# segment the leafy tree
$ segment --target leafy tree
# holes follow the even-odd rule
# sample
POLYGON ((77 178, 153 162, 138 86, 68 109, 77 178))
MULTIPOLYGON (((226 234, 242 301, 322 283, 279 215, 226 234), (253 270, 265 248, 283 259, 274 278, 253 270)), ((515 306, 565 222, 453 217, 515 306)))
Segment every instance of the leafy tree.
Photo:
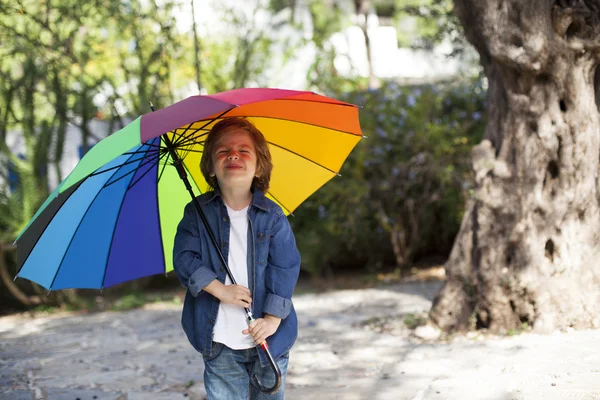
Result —
MULTIPOLYGON (((93 118, 102 117, 111 120, 111 132, 115 122, 122 124, 121 113, 139 114, 148 111, 147 101, 151 100, 161 105, 172 101, 170 82, 170 65, 177 62, 179 54, 171 9, 173 2, 167 2, 158 7, 154 1, 142 5, 136 1, 125 3, 106 0, 98 0, 81 4, 66 0, 40 3, 29 0, 23 0, 0 6, 0 27, 2 32, 0 70, 0 159, 3 163, 0 202, 0 206, 5 212, 0 213, 1 240, 8 249, 16 236, 24 227, 49 193, 48 166, 52 166, 58 179, 62 180, 59 164, 62 158, 67 124, 73 124, 81 130, 84 153, 91 135, 89 124, 93 118), (9 136, 23 142, 23 154, 16 154, 9 147, 9 136), (18 182, 9 185, 10 176, 16 177, 18 182)), ((4 282, 11 290, 16 288, 9 279, 4 282)), ((10 274, 2 273, 3 278, 10 274)))
POLYGON ((340 76, 334 64, 336 52, 330 41, 332 34, 342 31, 349 23, 349 15, 345 14, 343 9, 339 7, 336 1, 324 2, 317 0, 311 0, 308 4, 309 13, 311 18, 312 30, 312 36, 311 40, 315 47, 316 51, 315 58, 307 73, 308 86, 316 88, 325 93, 336 95, 351 92, 359 88, 366 88, 368 85, 368 80, 360 78, 351 78, 340 76))
POLYGON ((377 14, 389 18, 397 28, 399 47, 410 47, 430 49, 441 42, 450 39, 460 42, 462 38, 460 25, 456 16, 452 13, 453 5, 451 0, 381 0, 374 3, 377 14))
MULTIPOLYGON (((227 27, 229 34, 208 36, 203 39, 202 58, 202 73, 204 86, 208 93, 214 93, 249 86, 269 86, 269 78, 266 73, 272 62, 270 54, 275 51, 275 46, 286 40, 278 35, 280 29, 283 25, 278 22, 275 14, 280 6, 274 4, 272 9, 262 1, 256 0, 247 3, 245 7, 223 5, 215 10, 227 27)), ((293 51, 294 47, 288 47, 287 52, 293 51)))

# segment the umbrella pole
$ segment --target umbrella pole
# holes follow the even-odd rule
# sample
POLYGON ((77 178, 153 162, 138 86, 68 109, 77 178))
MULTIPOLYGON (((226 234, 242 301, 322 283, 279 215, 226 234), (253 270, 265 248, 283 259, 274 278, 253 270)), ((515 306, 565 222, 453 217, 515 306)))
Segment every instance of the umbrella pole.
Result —
MULTIPOLYGON (((236 284, 234 277, 226 262, 216 239, 210 228, 206 217, 193 191, 190 183, 182 160, 176 152, 173 144, 167 134, 163 134, 162 138, 167 148, 179 175, 191 197, 194 205, 199 214, 212 242, 216 249, 227 274, 234 285, 236 284)), ((254 381, 261 391, 268 394, 272 394, 277 392, 281 385, 281 371, 270 353, 267 341, 265 340, 260 345, 265 352, 271 367, 276 375, 275 384, 270 388, 263 385, 255 374, 253 377, 254 381)), ((250 309, 244 307, 249 324, 255 320, 250 309)))

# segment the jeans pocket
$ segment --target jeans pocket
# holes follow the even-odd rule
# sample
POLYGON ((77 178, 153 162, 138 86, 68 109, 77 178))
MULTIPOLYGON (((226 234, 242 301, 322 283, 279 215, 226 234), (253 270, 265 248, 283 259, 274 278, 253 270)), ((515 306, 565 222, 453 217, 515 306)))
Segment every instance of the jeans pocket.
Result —
POLYGON ((218 357, 222 350, 224 346, 224 344, 217 342, 213 341, 211 349, 210 354, 203 355, 204 362, 208 362, 213 360, 218 357))

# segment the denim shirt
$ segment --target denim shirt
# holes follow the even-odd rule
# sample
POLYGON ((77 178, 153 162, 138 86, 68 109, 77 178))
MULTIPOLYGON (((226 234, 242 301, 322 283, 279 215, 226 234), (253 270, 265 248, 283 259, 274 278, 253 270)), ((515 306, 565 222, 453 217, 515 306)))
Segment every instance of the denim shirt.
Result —
MULTIPOLYGON (((276 359, 290 350, 296 340, 298 332, 297 318, 291 299, 300 271, 300 257, 289 222, 280 207, 256 189, 248 211, 248 268, 249 288, 252 294, 251 311, 256 319, 268 314, 281 318, 281 322, 276 332, 267 339, 272 357, 276 359)), ((226 271, 194 204, 190 202, 186 206, 175 237, 173 259, 174 269, 181 283, 187 288, 182 316, 182 326, 192 346, 208 360, 215 357, 212 337, 220 302, 217 298, 202 289, 215 279, 225 283, 226 271)), ((226 262, 229 250, 230 221, 220 193, 216 190, 204 194, 196 198, 208 221, 208 225, 219 245, 226 262)), ((267 363, 265 353, 260 349, 259 355, 263 363, 267 363)))

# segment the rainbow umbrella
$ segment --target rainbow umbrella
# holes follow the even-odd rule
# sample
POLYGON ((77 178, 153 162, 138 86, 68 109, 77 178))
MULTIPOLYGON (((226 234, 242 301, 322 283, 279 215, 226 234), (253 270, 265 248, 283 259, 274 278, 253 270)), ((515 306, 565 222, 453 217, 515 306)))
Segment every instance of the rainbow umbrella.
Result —
POLYGON ((269 144, 274 166, 268 197, 277 202, 288 215, 314 192, 338 173, 347 156, 362 137, 356 106, 310 92, 273 89, 248 88, 229 91, 213 95, 190 97, 163 109, 143 115, 119 131, 99 142, 84 156, 72 172, 51 194, 16 241, 19 271, 17 276, 33 281, 49 290, 72 288, 103 288, 137 278, 171 271, 173 241, 178 223, 190 198, 209 189, 199 169, 205 135, 213 124, 226 117, 239 116, 248 118, 263 132, 269 144))
MULTIPOLYGON (((309 92, 269 89, 240 89, 209 96, 194 96, 161 110, 140 117, 121 130, 96 144, 48 198, 16 241, 19 269, 17 276, 31 280, 50 290, 70 288, 103 288, 137 278, 171 271, 173 241, 185 204, 209 188, 198 168, 205 136, 210 128, 222 118, 235 116, 248 118, 262 131, 269 144, 274 166, 268 196, 289 213, 336 174, 347 156, 362 136, 355 106, 309 92)), ((253 380, 264 393, 275 393, 281 385, 281 373, 265 341, 261 345, 276 376, 274 385, 266 388, 254 375, 253 380)), ((235 285, 235 279, 228 267, 198 201, 193 201, 205 225, 227 273, 235 285)), ((249 324, 255 319, 250 310, 245 309, 249 324)))

